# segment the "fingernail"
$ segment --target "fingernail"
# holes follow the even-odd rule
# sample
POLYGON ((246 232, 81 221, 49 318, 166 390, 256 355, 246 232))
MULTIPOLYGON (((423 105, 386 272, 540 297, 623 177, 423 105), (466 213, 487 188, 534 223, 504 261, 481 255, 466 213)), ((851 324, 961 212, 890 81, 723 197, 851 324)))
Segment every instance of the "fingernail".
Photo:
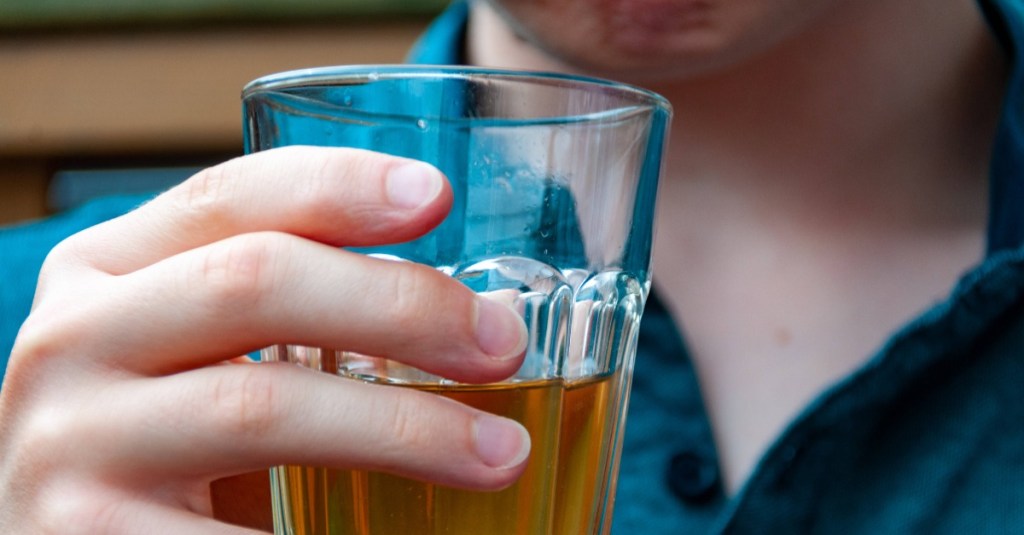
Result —
POLYGON ((386 194, 390 203, 397 208, 406 209, 415 209, 428 203, 436 197, 442 188, 442 175, 434 166, 418 161, 411 161, 391 168, 386 177, 386 194))
POLYGON ((477 302, 476 335, 478 346, 487 354, 500 359, 512 358, 520 355, 525 350, 527 334, 524 322, 514 310, 507 306, 478 295, 477 302))
POLYGON ((494 468, 503 469, 511 468, 519 465, 528 457, 531 445, 531 440, 528 432, 522 425, 515 421, 490 415, 477 416, 475 423, 475 445, 478 457, 487 465, 494 468))

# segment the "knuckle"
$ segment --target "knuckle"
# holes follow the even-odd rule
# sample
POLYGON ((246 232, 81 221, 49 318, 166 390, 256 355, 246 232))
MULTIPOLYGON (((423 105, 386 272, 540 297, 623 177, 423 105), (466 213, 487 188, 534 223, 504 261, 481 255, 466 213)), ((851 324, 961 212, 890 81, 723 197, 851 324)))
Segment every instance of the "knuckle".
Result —
POLYGON ((365 226, 373 220, 363 218, 369 214, 376 214, 380 210, 371 203, 360 202, 369 183, 375 178, 383 175, 382 155, 368 151, 348 148, 341 148, 333 150, 304 154, 312 174, 307 180, 299 181, 294 192, 298 204, 307 213, 315 216, 329 216, 336 221, 340 217, 343 224, 358 223, 365 226))
POLYGON ((435 275, 432 271, 413 264, 402 263, 393 267, 393 284, 385 286, 385 290, 387 294, 382 302, 387 303, 390 318, 395 326, 408 332, 415 332, 414 328, 429 317, 430 312, 428 303, 437 303, 436 299, 445 297, 436 291, 435 275))
POLYGON ((333 152, 321 151, 315 151, 302 155, 311 169, 310 176, 305 180, 298 180, 293 193, 296 197, 296 202, 304 212, 317 216, 331 213, 337 211, 338 200, 345 191, 345 184, 335 176, 334 169, 339 166, 337 157, 333 152))
POLYGON ((233 312, 258 305, 266 295, 274 290, 275 278, 273 274, 275 257, 281 257, 274 252, 283 247, 284 237, 270 232, 235 237, 210 247, 205 251, 195 272, 196 280, 190 286, 197 287, 215 313, 233 312))
POLYGON ((126 533, 127 501, 115 499, 102 489, 89 488, 95 486, 71 481, 65 481, 53 485, 40 500, 36 516, 42 533, 64 534, 68 535, 104 533, 126 533))
POLYGON ((431 268, 413 263, 402 262, 390 267, 394 273, 391 284, 383 285, 385 294, 381 302, 386 304, 387 321, 406 336, 409 344, 426 347, 435 347, 439 342, 447 346, 463 344, 472 335, 473 313, 474 308, 472 291, 431 268), (436 311, 445 311, 441 315, 436 311))
POLYGON ((75 234, 62 240, 49 251, 45 258, 40 271, 41 276, 47 274, 51 271, 58 268, 79 257, 80 245, 80 234, 75 234))
POLYGON ((204 219, 211 218, 215 219, 224 216, 229 206, 227 199, 230 190, 229 185, 238 182, 244 172, 240 157, 232 160, 201 170, 182 184, 184 206, 191 212, 204 215, 204 219))
POLYGON ((279 410, 276 401, 278 394, 278 388, 273 376, 257 365, 239 366, 233 373, 224 374, 217 378, 208 393, 207 400, 202 409, 212 421, 212 425, 234 437, 245 439, 262 437, 271 431, 278 419, 279 410))
POLYGON ((431 426, 425 425, 426 415, 432 405, 431 400, 415 395, 401 395, 393 398, 388 411, 384 415, 384 428, 390 435, 390 440, 398 452, 423 451, 431 444, 431 426))
POLYGON ((88 331, 87 321, 83 321, 83 314, 75 309, 48 303, 39 306, 29 315, 20 327, 9 356, 4 389, 10 391, 8 398, 23 391, 31 392, 37 384, 36 378, 45 382, 47 371, 56 366, 66 365, 67 358, 73 358, 73 352, 68 341, 81 339, 82 334, 88 331))
POLYGON ((384 163, 388 161, 389 157, 377 152, 350 148, 344 148, 324 154, 325 160, 320 168, 321 177, 325 180, 338 182, 337 174, 341 174, 344 181, 351 182, 358 177, 362 179, 382 176, 385 169, 384 163))
POLYGON ((75 267, 89 264, 89 258, 93 253, 88 236, 89 230, 64 238, 48 252, 41 266, 37 279, 36 293, 37 297, 46 294, 54 294, 58 292, 48 292, 47 290, 56 283, 65 281, 69 279, 68 274, 69 270, 75 267))
POLYGON ((64 345, 61 341, 61 337, 55 335, 53 322, 43 318, 45 314, 33 313, 23 323, 14 342, 9 360, 11 363, 32 362, 36 363, 48 360, 53 356, 61 353, 64 345))
MULTIPOLYGON (((54 407, 34 409, 25 419, 17 435, 18 450, 28 461, 38 456, 50 457, 59 456, 67 448, 67 444, 75 442, 80 434, 78 430, 81 424, 75 417, 73 411, 54 407)), ((26 465, 33 466, 35 462, 27 462, 26 465)))
POLYGON ((124 502, 112 500, 90 500, 87 507, 78 515, 81 519, 80 526, 89 527, 81 533, 125 533, 126 516, 125 512, 127 508, 124 502))
MULTIPOLYGON (((25 416, 14 431, 5 439, 1 484, 6 490, 18 489, 5 495, 8 507, 3 509, 9 512, 12 505, 22 513, 17 520, 19 524, 33 526, 32 533, 67 533, 62 528, 70 519, 86 518, 93 516, 79 512, 85 508, 79 503, 84 497, 80 491, 80 485, 68 486, 69 463, 75 459, 75 455, 69 455, 67 444, 75 439, 72 419, 62 416, 61 410, 46 411, 36 411, 31 415, 25 416)), ((0 511, 0 526, 9 526, 3 517, 0 511)))
POLYGON ((74 424, 70 419, 62 416, 59 410, 37 411, 33 414, 25 417, 5 441, 4 454, 3 486, 6 487, 12 483, 17 482, 19 490, 19 497, 30 502, 36 501, 49 493, 54 482, 69 469, 75 458, 68 455, 67 444, 79 438, 73 430, 74 424))

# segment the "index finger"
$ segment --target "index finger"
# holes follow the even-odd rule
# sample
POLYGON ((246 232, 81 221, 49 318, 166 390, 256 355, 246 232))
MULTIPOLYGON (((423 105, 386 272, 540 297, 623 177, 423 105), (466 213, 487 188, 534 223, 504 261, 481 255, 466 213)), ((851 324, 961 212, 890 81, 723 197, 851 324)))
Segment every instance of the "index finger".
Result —
POLYGON ((263 231, 279 231, 333 245, 369 245, 406 241, 422 235, 442 220, 451 206, 451 191, 441 172, 426 163, 358 149, 296 146, 274 149, 238 158, 204 170, 135 211, 77 234, 66 242, 62 249, 73 254, 61 256, 113 275, 126 274, 179 253, 243 233, 263 231))

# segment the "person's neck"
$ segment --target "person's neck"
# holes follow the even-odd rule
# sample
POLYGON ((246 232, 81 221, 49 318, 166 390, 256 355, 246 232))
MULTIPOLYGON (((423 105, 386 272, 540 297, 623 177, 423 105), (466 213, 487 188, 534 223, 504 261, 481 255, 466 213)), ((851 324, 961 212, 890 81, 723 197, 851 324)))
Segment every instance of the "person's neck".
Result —
MULTIPOLYGON (((839 0, 816 26, 757 57, 717 72, 669 82, 644 84, 672 100, 676 113, 665 175, 660 192, 654 272, 661 299, 680 319, 710 413, 728 493, 740 487, 769 443, 815 395, 862 364, 896 328, 947 293, 957 277, 982 255, 986 214, 988 160, 1001 100, 1005 63, 972 0, 839 0)), ((467 42, 471 61, 486 66, 570 71, 520 40, 481 2, 474 10, 467 42)))

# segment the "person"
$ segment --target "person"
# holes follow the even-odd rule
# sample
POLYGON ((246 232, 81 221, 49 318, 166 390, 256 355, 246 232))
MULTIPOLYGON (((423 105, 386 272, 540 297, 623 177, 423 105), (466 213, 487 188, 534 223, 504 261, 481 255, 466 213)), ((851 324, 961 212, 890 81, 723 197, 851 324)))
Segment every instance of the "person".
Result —
MULTIPOLYGON (((677 113, 659 199, 653 292, 644 312, 612 533, 1024 533, 1024 397, 1019 394, 1024 352, 1024 5, 1018 0, 491 0, 452 4, 411 52, 413 61, 586 73, 644 85, 670 98, 677 113)), ((443 218, 452 194, 438 173, 429 167, 377 154, 331 149, 285 149, 243 157, 209 169, 130 212, 141 199, 105 200, 68 215, 2 232, 4 332, 15 339, 0 397, 0 525, 9 533, 245 533, 268 528, 264 468, 284 463, 376 468, 470 488, 489 489, 509 484, 521 470, 530 442, 518 425, 411 391, 381 393, 379 387, 345 383, 291 366, 255 365, 236 355, 281 340, 391 356, 464 381, 488 381, 513 372, 523 328, 509 312, 416 265, 384 265, 334 248, 339 244, 401 238, 423 232, 443 218), (313 405, 336 407, 329 419, 308 416, 313 405), (430 314, 441 300, 452 314, 430 314)))

